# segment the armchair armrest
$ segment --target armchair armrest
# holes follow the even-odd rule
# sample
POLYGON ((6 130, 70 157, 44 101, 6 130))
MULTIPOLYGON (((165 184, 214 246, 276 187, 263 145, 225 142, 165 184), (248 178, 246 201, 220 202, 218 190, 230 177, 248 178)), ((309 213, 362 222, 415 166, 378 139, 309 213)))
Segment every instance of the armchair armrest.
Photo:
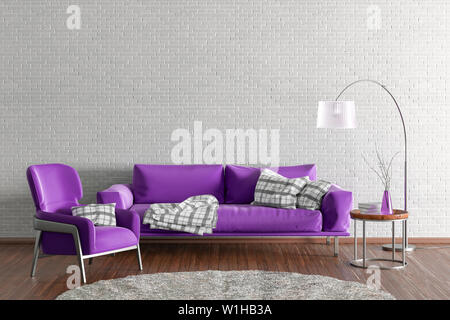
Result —
POLYGON ((94 225, 92 221, 86 218, 77 216, 73 216, 61 213, 51 213, 38 210, 36 214, 36 218, 42 220, 72 225, 76 227, 78 231, 79 236, 83 253, 90 252, 94 252, 95 246, 95 229, 94 225))
POLYGON ((129 184, 116 184, 102 191, 97 192, 97 203, 103 203, 101 204, 110 203, 116 203, 116 209, 129 209, 133 204, 134 198, 129 184))
POLYGON ((130 230, 135 234, 138 241, 139 241, 140 235, 140 218, 138 214, 133 210, 116 209, 115 214, 116 212, 116 224, 117 226, 126 228, 130 230))
POLYGON ((323 218, 323 231, 338 232, 345 232, 349 230, 350 224, 350 212, 353 206, 353 199, 352 192, 344 190, 335 185, 332 185, 329 190, 327 194, 323 197, 322 203, 321 210, 323 218))

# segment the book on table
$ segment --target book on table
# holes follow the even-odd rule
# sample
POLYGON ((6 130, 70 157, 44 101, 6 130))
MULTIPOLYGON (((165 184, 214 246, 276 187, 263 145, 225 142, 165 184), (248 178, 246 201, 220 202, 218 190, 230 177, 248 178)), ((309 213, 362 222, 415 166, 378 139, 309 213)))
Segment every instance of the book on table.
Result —
POLYGON ((366 203, 360 203, 358 204, 358 208, 360 211, 360 213, 367 214, 377 214, 381 213, 381 202, 370 202, 366 203))

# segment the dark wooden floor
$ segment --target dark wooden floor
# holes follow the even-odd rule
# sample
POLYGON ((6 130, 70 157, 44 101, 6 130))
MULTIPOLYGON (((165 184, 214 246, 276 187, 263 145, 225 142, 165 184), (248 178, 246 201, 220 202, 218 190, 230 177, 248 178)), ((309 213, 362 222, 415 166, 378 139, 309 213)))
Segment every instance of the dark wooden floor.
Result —
MULTIPOLYGON (((332 254, 332 245, 293 242, 227 243, 145 243, 141 244, 144 268, 143 273, 209 270, 265 270, 325 275, 344 280, 356 281, 365 283, 370 274, 362 269, 351 267, 348 262, 353 256, 353 246, 349 244, 341 244, 339 257, 335 258, 332 254)), ((32 279, 29 275, 33 250, 32 245, 0 245, 0 299, 53 299, 61 293, 67 290, 66 283, 68 276, 65 269, 72 264, 76 264, 76 258, 72 256, 55 256, 43 258, 38 261, 36 277, 32 279)), ((381 287, 399 299, 450 299, 450 248, 441 249, 420 249, 407 255, 409 266, 404 270, 393 270, 381 271, 381 287)), ((110 279, 139 274, 135 251, 95 258, 92 265, 85 264, 88 284, 103 279, 110 279)), ((389 257, 390 253, 382 251, 379 245, 368 245, 368 254, 389 257)))

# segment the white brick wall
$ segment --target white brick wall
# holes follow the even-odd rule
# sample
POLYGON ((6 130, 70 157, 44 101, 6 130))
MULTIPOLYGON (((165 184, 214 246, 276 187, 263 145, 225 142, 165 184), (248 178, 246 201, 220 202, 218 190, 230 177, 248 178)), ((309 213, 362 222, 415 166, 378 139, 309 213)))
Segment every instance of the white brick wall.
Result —
MULTIPOLYGON (((133 163, 170 163, 171 133, 174 129, 192 127, 195 120, 202 121, 205 128, 281 129, 281 164, 317 163, 319 175, 354 191, 355 201, 380 200, 383 188, 362 160, 361 153, 373 152, 375 141, 387 155, 403 149, 403 141, 399 116, 386 93, 371 84, 362 84, 349 90, 344 98, 356 100, 359 129, 335 131, 315 128, 317 101, 334 98, 346 83, 359 78, 373 78, 385 83, 397 98, 403 109, 409 135, 409 205, 411 213, 410 237, 450 237, 450 217, 445 206, 450 201, 449 110, 450 33, 448 1, 352 1, 348 0, 308 1, 211 0, 109 1, 5 0, 0 3, 0 81, 1 133, 0 236, 32 236, 33 207, 25 177, 26 166, 37 163, 63 162, 75 167, 81 175, 86 202, 95 201, 95 192, 113 183, 130 182, 133 163), (81 30, 70 31, 66 27, 66 9, 72 3, 81 7, 81 30), (378 5, 381 11, 380 30, 370 30, 367 26, 367 9, 369 5, 378 5)), ((396 208, 402 205, 402 158, 398 157, 394 165, 393 201, 396 208)), ((370 226, 370 236, 387 236, 390 231, 388 226, 370 226)))

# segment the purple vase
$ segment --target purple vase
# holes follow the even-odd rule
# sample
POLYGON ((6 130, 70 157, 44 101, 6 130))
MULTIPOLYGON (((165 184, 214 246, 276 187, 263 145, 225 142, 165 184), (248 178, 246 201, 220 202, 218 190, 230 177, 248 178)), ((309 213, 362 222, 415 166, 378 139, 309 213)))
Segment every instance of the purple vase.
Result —
POLYGON ((391 214, 393 213, 391 197, 390 192, 387 190, 385 190, 383 194, 382 204, 381 209, 381 213, 384 214, 391 214))

